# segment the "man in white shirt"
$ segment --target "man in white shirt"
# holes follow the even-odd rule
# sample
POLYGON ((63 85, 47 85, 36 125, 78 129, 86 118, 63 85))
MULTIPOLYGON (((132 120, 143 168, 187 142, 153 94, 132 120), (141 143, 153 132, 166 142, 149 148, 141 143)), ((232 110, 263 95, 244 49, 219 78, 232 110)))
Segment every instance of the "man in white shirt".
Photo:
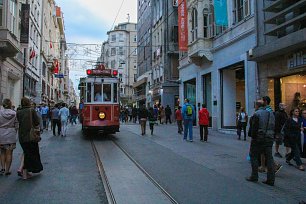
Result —
POLYGON ((59 111, 59 114, 61 122, 61 136, 65 137, 66 135, 67 126, 68 122, 69 113, 69 109, 67 108, 65 102, 64 104, 63 102, 62 107, 59 111))

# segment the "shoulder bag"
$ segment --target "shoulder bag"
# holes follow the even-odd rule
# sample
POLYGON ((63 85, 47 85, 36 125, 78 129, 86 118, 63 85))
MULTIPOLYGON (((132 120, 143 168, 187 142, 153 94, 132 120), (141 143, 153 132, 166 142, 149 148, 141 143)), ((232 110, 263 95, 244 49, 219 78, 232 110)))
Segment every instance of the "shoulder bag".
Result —
POLYGON ((30 122, 31 126, 30 135, 30 141, 33 142, 39 142, 41 141, 40 130, 40 125, 35 126, 33 122, 32 116, 33 114, 31 107, 30 110, 30 122))

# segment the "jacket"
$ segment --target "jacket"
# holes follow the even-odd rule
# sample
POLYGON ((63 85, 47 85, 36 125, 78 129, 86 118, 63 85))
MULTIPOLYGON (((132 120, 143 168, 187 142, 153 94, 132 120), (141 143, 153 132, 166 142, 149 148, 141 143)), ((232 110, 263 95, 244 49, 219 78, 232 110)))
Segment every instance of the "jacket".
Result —
POLYGON ((145 108, 140 108, 139 113, 139 118, 147 118, 148 116, 148 110, 145 108))
POLYGON ((19 142, 21 143, 30 142, 30 131, 33 123, 35 127, 36 126, 40 125, 39 118, 36 111, 33 109, 29 107, 23 107, 22 109, 17 112, 17 117, 19 124, 19 132, 18 130, 19 142), (32 123, 31 125, 30 114, 32 114, 32 123))
POLYGON ((266 110, 263 108, 259 108, 254 114, 252 117, 251 124, 251 128, 250 126, 251 131, 251 135, 252 139, 259 141, 268 141, 270 142, 274 140, 275 120, 273 112, 270 112, 266 110))
POLYGON ((302 121, 299 117, 298 122, 294 121, 292 118, 288 118, 286 122, 284 128, 284 140, 285 144, 294 145, 299 143, 301 138, 301 125, 302 121))
POLYGON ((202 108, 199 112, 198 115, 199 121, 199 125, 209 125, 209 113, 207 109, 206 108, 202 108))
POLYGON ((283 110, 278 110, 280 111, 276 111, 275 114, 275 134, 276 134, 280 133, 282 128, 286 121, 287 121, 288 117, 287 113, 283 110))
POLYGON ((0 144, 11 144, 16 143, 17 139, 18 121, 17 122, 16 112, 10 109, 4 109, 0 110, 0 144))
POLYGON ((183 120, 182 114, 181 110, 177 109, 179 110, 176 110, 175 115, 176 120, 179 121, 183 120))

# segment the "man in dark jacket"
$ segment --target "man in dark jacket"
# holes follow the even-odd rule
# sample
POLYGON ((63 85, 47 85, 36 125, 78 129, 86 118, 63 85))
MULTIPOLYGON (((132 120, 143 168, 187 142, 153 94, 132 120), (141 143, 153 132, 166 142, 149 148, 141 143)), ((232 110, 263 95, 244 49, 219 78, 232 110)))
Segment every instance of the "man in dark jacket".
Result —
POLYGON ((139 117, 142 135, 145 135, 146 133, 146 123, 148 116, 148 110, 147 110, 145 105, 143 105, 139 110, 139 117))
MULTIPOLYGON (((281 130, 283 126, 288 118, 288 116, 286 112, 285 111, 286 106, 284 103, 280 103, 279 106, 279 110, 275 112, 275 152, 274 156, 281 158, 282 158, 282 156, 279 152, 279 146, 282 145, 284 139, 282 133, 281 135, 281 130)), ((287 146, 286 151, 287 149, 287 153, 289 152, 289 148, 287 146)))
POLYGON ((246 178, 247 181, 256 182, 258 181, 258 160, 260 154, 264 154, 267 161, 267 165, 268 171, 267 176, 267 180, 263 181, 263 183, 274 187, 275 176, 274 167, 274 162, 272 154, 272 149, 274 137, 275 121, 274 114, 266 110, 264 104, 262 100, 256 100, 256 111, 252 117, 250 128, 251 131, 250 136, 252 137, 250 150, 251 158, 252 172, 251 176, 246 178))
POLYGON ((172 121, 171 123, 171 117, 172 113, 171 108, 169 106, 168 104, 165 109, 166 120, 166 124, 168 123, 168 119, 171 125, 172 121))

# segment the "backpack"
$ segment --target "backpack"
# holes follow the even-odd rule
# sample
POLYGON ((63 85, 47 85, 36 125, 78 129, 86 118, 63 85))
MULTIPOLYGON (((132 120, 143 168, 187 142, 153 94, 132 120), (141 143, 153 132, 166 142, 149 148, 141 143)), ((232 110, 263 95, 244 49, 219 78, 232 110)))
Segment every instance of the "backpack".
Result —
POLYGON ((186 115, 188 116, 192 116, 193 112, 191 105, 187 105, 186 108, 186 115))

